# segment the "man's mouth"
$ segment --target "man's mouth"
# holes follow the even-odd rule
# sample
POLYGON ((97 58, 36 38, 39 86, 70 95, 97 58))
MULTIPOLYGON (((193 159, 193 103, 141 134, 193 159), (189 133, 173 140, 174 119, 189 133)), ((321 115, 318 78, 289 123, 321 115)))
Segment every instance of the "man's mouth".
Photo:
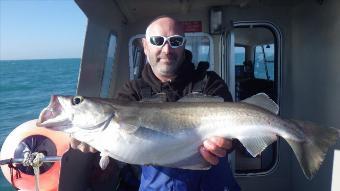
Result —
POLYGON ((170 60, 176 60, 176 55, 172 54, 161 54, 159 57, 159 59, 170 60))
POLYGON ((169 62, 175 61, 172 59, 166 58, 162 58, 159 60, 169 62))
POLYGON ((158 60, 165 64, 172 64, 177 61, 176 60, 176 59, 172 57, 162 57, 158 60))

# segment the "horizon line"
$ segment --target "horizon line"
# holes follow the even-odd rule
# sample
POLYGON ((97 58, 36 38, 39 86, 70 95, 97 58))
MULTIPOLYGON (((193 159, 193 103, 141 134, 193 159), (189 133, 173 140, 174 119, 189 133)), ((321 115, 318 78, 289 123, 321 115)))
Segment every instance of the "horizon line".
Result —
POLYGON ((19 59, 0 59, 0 61, 16 61, 31 60, 48 60, 63 59, 81 59, 81 57, 78 58, 74 57, 67 57, 65 58, 35 58, 19 59))

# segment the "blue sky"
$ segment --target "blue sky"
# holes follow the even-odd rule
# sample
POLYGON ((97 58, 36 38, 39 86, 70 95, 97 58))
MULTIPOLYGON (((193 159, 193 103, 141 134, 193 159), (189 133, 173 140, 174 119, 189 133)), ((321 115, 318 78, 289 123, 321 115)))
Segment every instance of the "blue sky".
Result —
POLYGON ((84 42, 85 34, 87 23, 87 19, 85 15, 73 0, 0 0, 0 60, 23 59, 65 58, 80 58, 82 54, 82 49, 84 42))

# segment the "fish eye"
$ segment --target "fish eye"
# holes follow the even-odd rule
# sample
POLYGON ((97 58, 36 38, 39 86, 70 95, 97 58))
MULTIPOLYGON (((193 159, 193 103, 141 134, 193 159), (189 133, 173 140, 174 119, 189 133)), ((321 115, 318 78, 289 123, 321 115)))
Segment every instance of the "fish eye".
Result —
POLYGON ((77 96, 73 97, 73 99, 71 101, 72 105, 77 105, 81 103, 84 99, 82 96, 77 96))

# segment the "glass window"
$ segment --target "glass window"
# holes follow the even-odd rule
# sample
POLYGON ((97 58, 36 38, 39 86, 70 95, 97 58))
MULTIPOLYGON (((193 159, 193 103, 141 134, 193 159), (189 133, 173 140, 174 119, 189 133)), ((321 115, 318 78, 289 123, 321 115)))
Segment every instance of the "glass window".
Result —
POLYGON ((235 46, 235 65, 243 65, 243 64, 245 60, 245 47, 237 46, 235 46))
POLYGON ((107 52, 107 57, 105 63, 103 74, 101 91, 100 93, 100 97, 108 97, 110 88, 112 73, 115 59, 115 55, 116 49, 117 39, 116 35, 112 34, 111 34, 109 38, 109 40, 107 52))
POLYGON ((254 74, 255 78, 260 79, 274 80, 274 44, 269 44, 265 45, 260 45, 256 46, 255 50, 254 69, 254 74))
POLYGON ((210 36, 207 35, 209 34, 201 33, 187 33, 186 36, 186 49, 192 52, 193 57, 192 58, 192 62, 197 66, 198 63, 202 61, 205 62, 210 62, 211 65, 211 41, 210 36))

